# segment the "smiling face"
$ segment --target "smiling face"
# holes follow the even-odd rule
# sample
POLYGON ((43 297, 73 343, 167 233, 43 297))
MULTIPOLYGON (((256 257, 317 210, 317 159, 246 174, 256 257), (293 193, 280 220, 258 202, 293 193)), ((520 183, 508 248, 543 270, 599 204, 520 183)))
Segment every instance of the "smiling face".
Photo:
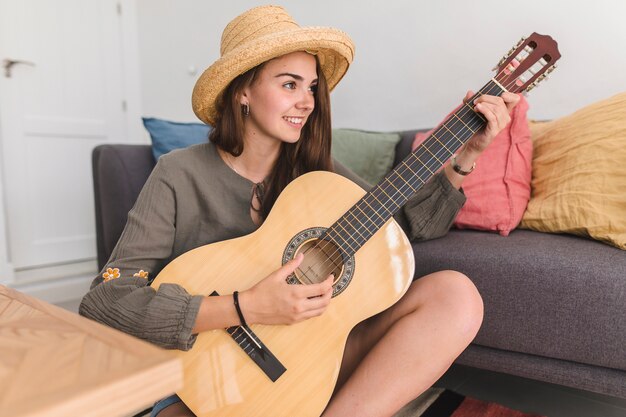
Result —
POLYGON ((245 134, 246 138, 264 139, 283 142, 294 143, 298 141, 303 127, 315 106, 315 95, 318 79, 316 68, 316 61, 313 55, 303 52, 294 52, 269 61, 265 63, 254 81, 249 87, 245 88, 240 98, 240 104, 249 104, 250 114, 244 118, 245 134))

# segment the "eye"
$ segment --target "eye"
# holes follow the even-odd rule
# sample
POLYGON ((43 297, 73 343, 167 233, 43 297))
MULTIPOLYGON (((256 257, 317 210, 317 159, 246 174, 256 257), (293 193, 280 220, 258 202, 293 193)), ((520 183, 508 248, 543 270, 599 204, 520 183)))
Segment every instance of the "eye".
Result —
POLYGON ((317 92, 318 86, 319 85, 315 84, 309 87, 309 89, 314 95, 317 92))
POLYGON ((283 84, 283 86, 289 89, 293 89, 292 90, 296 88, 296 83, 292 81, 290 82, 286 82, 288 83, 283 84))

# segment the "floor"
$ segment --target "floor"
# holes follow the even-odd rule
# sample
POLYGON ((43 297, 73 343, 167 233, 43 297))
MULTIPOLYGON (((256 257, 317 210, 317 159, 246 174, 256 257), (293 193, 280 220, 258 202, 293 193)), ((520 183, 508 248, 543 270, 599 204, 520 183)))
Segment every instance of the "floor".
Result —
MULTIPOLYGON (((508 407, 525 412, 538 414, 548 417, 626 417, 626 399, 621 399, 532 380, 458 365, 454 365, 435 385, 456 391, 464 395, 487 401, 493 401, 508 407)), ((77 313, 79 300, 56 305, 77 313)))

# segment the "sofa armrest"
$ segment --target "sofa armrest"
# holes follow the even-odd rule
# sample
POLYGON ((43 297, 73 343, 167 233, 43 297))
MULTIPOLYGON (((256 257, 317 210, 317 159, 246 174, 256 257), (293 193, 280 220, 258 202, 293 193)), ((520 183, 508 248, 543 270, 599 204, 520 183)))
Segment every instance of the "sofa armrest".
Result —
POLYGON ((155 165, 150 145, 108 144, 97 146, 92 152, 92 163, 94 191, 97 251, 99 269, 103 268, 111 254, 122 232, 127 220, 128 213, 133 206, 143 186, 155 165))

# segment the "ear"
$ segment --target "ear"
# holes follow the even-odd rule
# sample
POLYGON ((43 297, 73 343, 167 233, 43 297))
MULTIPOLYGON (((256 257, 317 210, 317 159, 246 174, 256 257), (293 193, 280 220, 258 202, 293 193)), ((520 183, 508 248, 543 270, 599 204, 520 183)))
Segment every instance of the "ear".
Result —
POLYGON ((244 88, 242 92, 239 94, 238 99, 240 105, 245 105, 249 104, 249 93, 248 88, 244 88))

